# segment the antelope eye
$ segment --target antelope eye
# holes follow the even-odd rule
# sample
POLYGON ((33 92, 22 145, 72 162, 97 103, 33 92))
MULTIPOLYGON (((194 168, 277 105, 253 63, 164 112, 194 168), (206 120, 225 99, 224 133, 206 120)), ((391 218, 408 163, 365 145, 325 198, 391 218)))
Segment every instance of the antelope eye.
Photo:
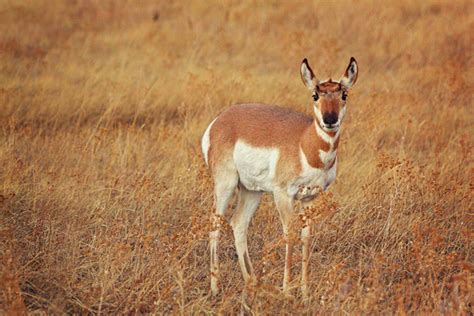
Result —
POLYGON ((319 99, 319 96, 316 92, 313 96, 313 100, 316 101, 319 99))
POLYGON ((342 100, 345 101, 346 101, 347 97, 347 92, 343 92, 342 95, 342 100))

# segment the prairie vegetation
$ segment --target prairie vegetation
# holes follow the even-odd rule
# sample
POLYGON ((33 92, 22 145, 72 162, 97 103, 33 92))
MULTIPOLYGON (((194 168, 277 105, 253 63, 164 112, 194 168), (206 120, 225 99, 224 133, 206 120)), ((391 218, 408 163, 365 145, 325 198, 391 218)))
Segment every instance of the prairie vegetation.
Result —
POLYGON ((310 267, 310 300, 303 305, 298 287, 299 249, 295 249, 293 291, 285 296, 280 291, 285 259, 281 228, 271 196, 266 196, 250 226, 249 251, 259 279, 251 309, 256 314, 344 313, 367 314, 408 313, 473 314, 473 225, 473 46, 474 6, 472 1, 404 1, 377 2, 221 1, 64 1, 25 0, 0 2, 0 312, 95 313, 237 313, 240 309, 242 281, 230 229, 226 225, 220 242, 221 292, 215 299, 209 295, 208 231, 213 202, 212 186, 200 152, 200 138, 208 123, 222 110, 235 103, 251 101, 273 103, 310 113, 311 98, 299 77, 299 62, 307 56, 317 76, 339 78, 352 55, 359 62, 359 79, 351 91, 338 154, 338 177, 328 192, 316 204, 312 214, 316 219, 310 267))

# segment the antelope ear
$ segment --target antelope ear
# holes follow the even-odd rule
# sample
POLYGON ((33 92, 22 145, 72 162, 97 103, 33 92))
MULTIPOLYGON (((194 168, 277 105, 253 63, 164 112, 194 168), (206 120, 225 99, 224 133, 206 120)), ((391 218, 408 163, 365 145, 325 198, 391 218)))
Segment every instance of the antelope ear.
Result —
POLYGON ((310 67, 306 58, 305 57, 301 64, 300 70, 300 74, 303 82, 307 88, 311 91, 315 90, 317 80, 316 79, 311 68, 310 67))
POLYGON ((356 61, 354 57, 351 57, 350 62, 342 78, 341 77, 340 83, 346 87, 346 88, 350 88, 356 81, 358 76, 358 66, 356 61))

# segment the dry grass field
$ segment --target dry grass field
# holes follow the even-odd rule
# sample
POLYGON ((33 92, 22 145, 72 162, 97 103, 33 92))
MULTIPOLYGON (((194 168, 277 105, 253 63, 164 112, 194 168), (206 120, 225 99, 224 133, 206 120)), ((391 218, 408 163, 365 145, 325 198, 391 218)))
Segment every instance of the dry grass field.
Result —
POLYGON ((314 206, 315 227, 310 266, 310 300, 302 303, 298 282, 300 249, 295 249, 293 290, 285 295, 280 290, 285 262, 282 230, 271 195, 266 196, 250 227, 249 250, 259 281, 252 303, 253 314, 472 314, 474 310, 474 221, 473 217, 474 73, 473 45, 474 5, 472 1, 321 1, 188 1, 0 0, 0 314, 45 313, 93 313, 224 314, 240 312, 243 283, 230 228, 225 225, 220 244, 221 278, 219 296, 209 295, 209 221, 213 206, 212 185, 201 155, 200 138, 211 119, 232 104, 252 101, 277 104, 311 114, 311 97, 300 80, 299 65, 306 56, 318 76, 340 78, 352 55, 359 61, 359 79, 351 91, 340 144, 337 180, 314 206))

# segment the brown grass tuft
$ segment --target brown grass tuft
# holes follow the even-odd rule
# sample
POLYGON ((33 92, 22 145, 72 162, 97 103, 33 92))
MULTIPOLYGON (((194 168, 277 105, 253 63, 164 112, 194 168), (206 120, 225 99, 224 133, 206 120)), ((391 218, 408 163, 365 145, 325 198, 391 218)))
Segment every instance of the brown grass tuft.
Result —
MULTIPOLYGON (((310 271, 310 301, 303 305, 294 279, 295 290, 285 297, 279 290, 283 274, 283 239, 272 199, 266 196, 250 227, 250 253, 260 282, 254 292, 252 310, 257 314, 295 313, 406 314, 418 313, 473 314, 473 128, 472 30, 474 14, 472 1, 393 1, 379 6, 370 1, 348 2, 191 2, 149 1, 134 2, 98 1, 3 1, 0 5, 0 297, 0 313, 182 313, 228 314, 240 311, 242 281, 230 228, 225 223, 220 245, 221 293, 216 299, 209 296, 209 259, 207 239, 212 208, 212 187, 200 153, 200 136, 215 115, 235 102, 253 101, 279 104, 309 113, 310 97, 300 81, 298 70, 302 58, 308 57, 317 75, 338 78, 352 55, 358 59, 360 76, 349 98, 349 107, 340 145, 337 181, 307 215, 315 218, 310 271)), ((300 273, 296 257, 293 274, 300 273)))

